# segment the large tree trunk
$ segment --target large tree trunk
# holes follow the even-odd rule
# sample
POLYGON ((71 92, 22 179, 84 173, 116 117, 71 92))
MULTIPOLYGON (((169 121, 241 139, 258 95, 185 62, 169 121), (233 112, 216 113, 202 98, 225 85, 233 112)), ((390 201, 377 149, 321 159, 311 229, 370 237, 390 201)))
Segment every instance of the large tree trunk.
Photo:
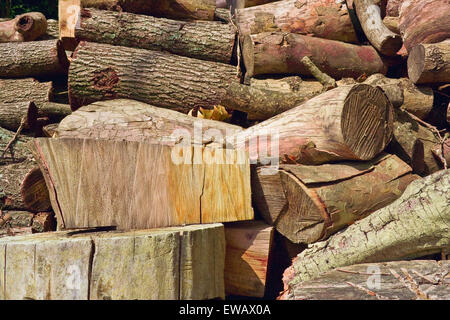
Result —
POLYGON ((0 103, 8 103, 25 102, 32 101, 38 106, 53 99, 53 95, 52 82, 40 82, 32 78, 26 78, 22 79, 0 79, 0 103))
POLYGON ((370 160, 382 151, 390 141, 392 136, 393 116, 392 105, 380 89, 367 85, 361 84, 352 86, 341 86, 313 98, 297 107, 276 116, 241 132, 236 135, 234 143, 240 148, 245 147, 249 152, 251 161, 257 161, 266 165, 268 160, 286 163, 317 164, 340 160, 370 160))
POLYGON ((72 109, 100 100, 108 100, 118 98, 128 98, 187 113, 192 109, 198 107, 208 108, 218 104, 226 93, 227 89, 231 82, 240 82, 236 74, 236 68, 230 65, 200 60, 154 51, 85 42, 81 42, 78 48, 74 53, 74 58, 71 64, 69 74, 69 95, 72 109))
POLYGON ((443 83, 450 82, 450 40, 446 40, 442 42, 431 44, 420 44, 411 49, 408 59, 408 77, 415 83, 443 83))
POLYGON ((316 279, 303 282, 295 285, 280 297, 281 300, 446 300, 450 300, 449 282, 446 278, 450 267, 450 261, 417 260, 415 261, 404 261, 381 263, 359 264, 337 269, 327 272, 316 279))
POLYGON ((47 29, 47 21, 45 17, 42 13, 38 12, 31 12, 16 16, 14 19, 8 21, 0 22, 0 43, 5 42, 17 42, 32 41, 37 39, 45 34, 47 29))
POLYGON ((409 51, 415 46, 421 44, 426 44, 440 42, 450 37, 450 8, 448 0, 413 0, 409 1, 404 1, 400 9, 400 19, 399 26, 405 47, 409 51))
POLYGON ((58 40, 47 40, 45 41, 36 41, 20 43, 6 43, 0 44, 0 78, 14 78, 39 76, 41 77, 67 74, 69 63, 61 42, 58 40))
POLYGON ((409 185, 401 197, 391 204, 375 212, 364 219, 353 224, 343 231, 322 242, 315 243, 298 255, 292 266, 285 271, 284 282, 288 294, 298 284, 318 277, 323 273, 333 269, 363 263, 382 262, 396 260, 411 259, 429 254, 438 253, 442 250, 450 247, 450 200, 448 196, 450 184, 450 170, 443 170, 425 178, 414 181, 409 185))
POLYGON ((264 298, 269 285, 268 280, 269 269, 271 266, 271 252, 273 248, 273 227, 269 226, 261 221, 251 221, 247 222, 230 223, 225 225, 226 252, 225 265, 225 290, 227 295, 233 295, 264 298))
POLYGON ((224 272, 225 248, 224 229, 222 224, 211 224, 152 230, 121 232, 98 232, 86 230, 66 231, 32 235, 19 238, 0 239, 0 280, 2 284, 0 299, 5 300, 31 299, 36 300, 137 300, 177 300, 224 299, 224 272))
POLYGON ((277 33, 263 33, 255 35, 248 35, 244 37, 242 48, 244 63, 247 71, 246 76, 251 77, 256 75, 269 74, 292 74, 311 75, 308 69, 301 61, 304 56, 308 56, 319 69, 334 78, 339 79, 345 77, 357 78, 363 74, 368 75, 376 73, 381 73, 385 74, 388 69, 377 52, 372 46, 359 46, 336 41, 305 36, 292 33, 277 33))
POLYGON ((274 225, 277 230, 291 241, 295 243, 312 243, 326 238, 330 235, 396 200, 402 193, 410 182, 420 177, 411 174, 412 169, 405 163, 395 156, 391 155, 384 155, 370 162, 356 163, 352 162, 317 166, 289 165, 282 165, 275 175, 264 175, 264 168, 258 168, 254 173, 252 181, 253 199, 256 207, 268 224, 274 225))
POLYGON ((265 5, 242 9, 236 11, 236 23, 239 29, 240 35, 256 34, 264 32, 271 32, 278 31, 295 33, 333 40, 337 40, 346 42, 357 43, 358 40, 346 6, 342 1, 328 0, 286 0, 270 3, 265 5))
POLYGON ((321 93, 321 90, 315 90, 318 86, 303 86, 302 90, 290 93, 281 92, 273 90, 261 89, 237 83, 232 83, 228 89, 228 93, 223 99, 220 104, 228 108, 248 113, 248 120, 265 120, 293 108, 317 95, 321 93))
POLYGON ((395 110, 395 117, 393 135, 392 141, 387 150, 396 154, 413 167, 414 172, 424 176, 435 172, 442 168, 438 160, 434 157, 432 152, 440 142, 435 132, 428 128, 420 124, 404 111, 400 110, 395 110))
POLYGON ((251 206, 250 171, 247 154, 243 151, 229 150, 191 146, 172 147, 140 142, 95 140, 89 139, 56 139, 38 138, 33 141, 33 151, 46 180, 53 209, 57 216, 59 225, 63 228, 82 228, 92 226, 115 226, 123 230, 153 228, 196 223, 228 222, 254 219, 253 210, 251 206))
POLYGON ((354 6, 363 30, 371 44, 380 52, 385 55, 392 56, 396 55, 396 54, 402 46, 402 38, 397 34, 389 30, 383 23, 381 15, 381 10, 378 4, 379 1, 373 0, 354 0, 354 6))
POLYGON ((225 24, 218 22, 185 22, 158 18, 142 15, 123 13, 88 8, 82 9, 80 25, 76 28, 75 35, 77 39, 123 46, 161 51, 165 51, 184 56, 205 60, 230 63, 232 58, 236 35, 236 30, 233 24, 225 24))
POLYGON ((55 137, 62 138, 81 138, 135 141, 169 145, 173 146, 180 143, 187 144, 200 144, 213 143, 222 146, 226 137, 242 131, 241 127, 218 121, 197 118, 174 111, 155 107, 138 101, 123 99, 96 102, 90 105, 82 107, 66 118, 60 123, 55 133, 55 137))

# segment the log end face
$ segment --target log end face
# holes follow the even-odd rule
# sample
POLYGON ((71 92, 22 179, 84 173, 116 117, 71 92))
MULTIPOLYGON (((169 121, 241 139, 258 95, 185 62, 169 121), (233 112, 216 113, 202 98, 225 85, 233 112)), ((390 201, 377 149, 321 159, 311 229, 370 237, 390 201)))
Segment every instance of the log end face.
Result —
POLYGON ((391 33, 393 34, 389 37, 388 37, 381 43, 380 52, 388 56, 395 56, 400 49, 402 48, 403 42, 401 36, 397 34, 391 33))
POLYGON ((20 191, 25 207, 29 210, 33 212, 40 212, 47 211, 51 209, 51 205, 48 191, 43 174, 38 166, 34 167, 36 168, 31 169, 24 179, 22 183, 20 191))
POLYGON ((421 45, 417 45, 411 49, 407 62, 408 75, 409 79, 415 83, 420 83, 420 79, 423 71, 424 70, 425 56, 425 50, 424 46, 421 45))
POLYGON ((344 140, 351 152, 355 155, 355 159, 362 160, 370 160, 383 151, 392 138, 393 132, 393 107, 389 100, 382 90, 377 87, 364 84, 360 84, 354 86, 350 91, 344 103, 341 126, 344 140))

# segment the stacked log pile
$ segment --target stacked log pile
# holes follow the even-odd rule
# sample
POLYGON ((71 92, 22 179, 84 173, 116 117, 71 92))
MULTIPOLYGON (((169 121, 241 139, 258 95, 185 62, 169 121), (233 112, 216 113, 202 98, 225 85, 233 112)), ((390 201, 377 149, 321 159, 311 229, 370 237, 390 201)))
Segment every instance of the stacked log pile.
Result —
POLYGON ((444 260, 450 249, 450 169, 450 88, 449 1, 437 0, 384 1, 366 0, 178 0, 156 1, 130 0, 59 0, 59 31, 39 13, 28 13, 0 23, 0 184, 1 190, 0 249, 0 299, 211 299, 237 296, 288 299, 448 299, 443 272, 450 272, 447 261, 419 260, 437 254, 444 260), (68 272, 80 278, 74 291, 59 275, 68 272), (42 272, 33 273, 37 263, 43 265, 42 272), (26 234, 51 231, 40 235, 26 234))

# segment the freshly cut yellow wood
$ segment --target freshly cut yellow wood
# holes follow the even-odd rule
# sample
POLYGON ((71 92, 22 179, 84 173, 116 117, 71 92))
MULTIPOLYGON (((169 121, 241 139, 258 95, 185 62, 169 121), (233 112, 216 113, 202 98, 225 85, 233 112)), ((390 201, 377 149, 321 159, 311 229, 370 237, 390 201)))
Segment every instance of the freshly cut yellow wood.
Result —
POLYGON ((230 223, 225 226, 226 252, 225 265, 225 290, 228 295, 233 295, 255 297, 264 297, 266 292, 266 284, 268 273, 270 255, 273 241, 273 228, 261 221, 249 221, 247 222, 230 223))
POLYGON ((224 277, 225 245, 224 228, 222 224, 210 224, 126 232, 96 232, 90 233, 85 230, 65 231, 34 235, 3 238, 0 241, 0 299, 31 299, 46 300, 57 299, 84 300, 111 299, 115 300, 150 299, 166 300, 189 299, 204 299, 225 298, 224 277))
POLYGON ((61 229, 103 226, 114 226, 123 230, 152 228, 201 223, 227 222, 254 219, 251 203, 250 170, 248 154, 244 151, 193 146, 172 147, 164 145, 125 141, 115 141, 80 139, 54 139, 40 138, 34 140, 31 146, 45 178, 51 201, 61 229))

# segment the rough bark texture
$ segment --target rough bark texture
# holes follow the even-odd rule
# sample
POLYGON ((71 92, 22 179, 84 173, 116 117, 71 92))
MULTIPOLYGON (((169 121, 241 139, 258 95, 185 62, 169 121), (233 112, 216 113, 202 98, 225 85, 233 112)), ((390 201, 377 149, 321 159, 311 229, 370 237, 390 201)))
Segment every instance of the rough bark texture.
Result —
POLYGON ((246 147, 253 162, 257 160, 263 164, 270 159, 276 159, 285 163, 319 164, 339 160, 370 160, 382 151, 391 139, 393 120, 392 105, 380 89, 367 85, 362 84, 351 86, 341 86, 313 98, 297 107, 285 112, 243 131, 242 133, 237 134, 235 143, 238 148, 246 147), (278 148, 276 139, 278 136, 278 148))
POLYGON ((420 177, 411 174, 412 169, 397 157, 392 155, 384 155, 370 162, 358 163, 353 162, 315 166, 289 165, 282 165, 275 175, 264 175, 264 169, 258 168, 252 178, 253 201, 256 207, 268 224, 274 225, 277 230, 291 241, 295 243, 313 243, 319 240, 327 238, 332 234, 363 218, 396 200, 403 192, 410 182, 420 177))
POLYGON ((231 14, 230 9, 220 8, 216 8, 215 13, 214 20, 216 21, 220 21, 223 23, 232 23, 232 18, 231 14))
POLYGON ((82 9, 80 25, 76 28, 75 35, 77 39, 130 47, 161 51, 165 51, 184 56, 205 60, 230 63, 232 58, 236 35, 236 30, 233 24, 225 24, 218 22, 186 22, 126 13, 119 13, 110 11, 88 8, 82 9))
POLYGON ((47 40, 45 41, 36 41, 20 43, 6 43, 0 44, 0 78, 14 78, 40 76, 42 77, 59 75, 63 74, 67 74, 69 63, 65 52, 59 40, 47 40))
POLYGON ((365 34, 372 45, 380 52, 385 55, 391 56, 395 55, 402 46, 402 39, 399 34, 394 33, 387 28, 383 23, 381 15, 381 10, 376 0, 353 0, 357 15, 365 34))
POLYGON ((336 41, 311 37, 290 33, 281 33, 263 33, 244 37, 242 49, 243 51, 243 57, 248 77, 265 74, 292 74, 311 75, 308 69, 301 61, 304 56, 308 56, 321 71, 336 79, 347 77, 357 78, 363 74, 370 75, 376 73, 386 73, 387 68, 376 50, 371 46, 359 46, 336 41))
POLYGON ((22 196, 20 192, 21 186, 28 172, 36 166, 36 162, 32 159, 28 159, 22 162, 16 163, 3 166, 0 167, 0 209, 11 210, 28 210, 23 201, 22 196))
POLYGON ((114 226, 123 230, 154 228, 197 223, 229 222, 234 221, 250 220, 254 218, 253 210, 251 206, 250 171, 247 154, 243 151, 228 150, 195 146, 172 147, 140 142, 95 140, 89 139, 56 139, 38 138, 33 141, 33 151, 46 180, 53 209, 57 215, 58 225, 62 228, 82 228, 96 226, 114 226))
POLYGON ((420 44, 411 49, 408 59, 408 77, 415 83, 443 83, 450 82, 450 39, 439 43, 429 44, 420 44))
POLYGON ((52 82, 41 82, 36 80, 32 78, 25 78, 21 79, 0 79, 0 103, 8 103, 25 102, 32 101, 38 106, 53 99, 52 82))
POLYGON ((450 6, 447 0, 407 0, 409 1, 404 1, 400 9, 400 19, 399 26, 405 47, 409 51, 415 46, 421 44, 426 44, 440 42, 450 37, 450 6))
POLYGON ((56 231, 56 221, 53 212, 44 212, 34 213, 26 211, 3 211, 3 217, 9 216, 10 218, 5 224, 1 226, 0 230, 0 234, 3 230, 7 236, 9 229, 14 228, 22 228, 31 227, 33 233, 39 233, 52 231, 56 231))
POLYGON ((45 17, 42 13, 38 12, 31 12, 16 16, 14 19, 8 21, 0 22, 0 43, 5 42, 17 42, 32 41, 42 36, 46 33, 47 27, 47 21, 45 17))
POLYGON ((450 170, 443 170, 425 178, 414 181, 409 185, 401 197, 391 204, 379 210, 350 226, 344 231, 331 237, 326 241, 315 243, 298 255, 292 266, 285 271, 284 280, 287 296, 291 293, 293 288, 300 283, 316 278, 321 274, 333 269, 362 263, 383 262, 396 260, 411 259, 433 253, 438 253, 450 247, 450 170))
POLYGON ((277 31, 297 33, 305 35, 328 39, 354 43, 358 43, 358 40, 346 6, 345 1, 339 0, 285 0, 271 3, 265 5, 242 9, 236 11, 236 23, 241 35, 254 34, 277 31))
POLYGON ((285 77, 277 79, 272 79, 270 78, 266 79, 262 79, 250 78, 250 86, 261 89, 276 91, 287 93, 294 93, 304 91, 309 91, 313 93, 317 93, 321 92, 323 86, 319 82, 311 80, 304 81, 298 76, 293 76, 289 77, 285 77))
MULTIPOLYGON (((28 115, 32 112, 30 111, 37 108, 36 107, 33 102, 29 101, 23 101, 25 102, 5 103, 0 103, 0 126, 6 129, 16 131, 21 124, 22 118, 28 119, 28 115)), ((26 120, 24 128, 29 130, 29 122, 26 120)))
POLYGON ((433 153, 441 164, 443 167, 444 163, 444 159, 448 168, 450 165, 450 139, 446 139, 442 144, 436 145, 434 149, 432 151, 433 153))
POLYGON ((108 100, 118 98, 129 98, 171 109, 187 112, 196 107, 208 108, 218 104, 226 93, 227 89, 231 82, 238 82, 240 78, 236 77, 236 68, 230 65, 200 60, 163 53, 141 49, 111 46, 111 45, 82 42, 74 53, 74 57, 69 70, 69 95, 72 109, 100 100, 108 100))
POLYGON ((48 19, 47 22, 47 28, 46 33, 37 39, 38 40, 44 40, 59 39, 59 24, 58 20, 50 19, 48 19))
POLYGON ((293 93, 288 93, 271 90, 261 89, 237 83, 232 83, 228 89, 228 93, 221 102, 220 105, 247 113, 249 120, 265 120, 293 108, 315 96, 321 93, 321 91, 308 90, 306 86, 304 91, 300 91, 293 93))
POLYGON ((422 175, 427 175, 441 169, 439 163, 432 153, 432 152, 439 143, 439 139, 432 130, 420 124, 404 111, 400 110, 395 110, 395 116, 393 138, 391 143, 388 148, 388 151, 396 154, 406 162, 411 165, 415 173, 422 175))
POLYGON ((90 105, 82 107, 66 118, 61 122, 55 132, 55 137, 62 138, 80 138, 137 141, 170 145, 175 145, 179 143, 194 144, 201 144, 213 142, 223 146, 223 138, 242 131, 241 127, 217 121, 196 118, 174 111, 155 107, 138 101, 123 99, 96 102, 90 105), (214 136, 214 141, 210 140, 214 136))
POLYGON ((400 7, 405 0, 388 0, 386 7, 386 15, 390 17, 398 17, 399 15, 399 13, 400 7))
POLYGON ((404 101, 404 94, 403 90, 399 85, 399 81, 395 79, 388 78, 381 74, 375 74, 368 77, 363 83, 368 84, 374 86, 379 86, 384 92, 392 104, 395 109, 403 105, 404 101))
POLYGON ((0 165, 2 165, 21 162, 28 158, 32 158, 32 155, 30 151, 27 146, 27 143, 32 139, 26 136, 20 135, 16 140, 6 152, 3 152, 9 143, 14 137, 15 133, 6 129, 0 127, 0 165))
POLYGON ((30 211, 34 212, 38 212, 49 211, 51 208, 51 204, 47 187, 45 181, 45 179, 38 165, 30 170, 25 176, 20 187, 20 193, 25 207, 30 211))
POLYGON ((223 224, 208 224, 166 229, 100 233, 94 231, 86 234, 86 230, 38 234, 0 239, 0 281, 2 285, 0 291, 0 299, 5 300, 31 299, 36 300, 163 300, 190 299, 195 300, 224 298, 224 276, 225 244, 223 224))
POLYGON ((414 261, 404 261, 380 263, 361 264, 335 269, 324 274, 314 280, 309 280, 294 286, 288 293, 282 295, 281 299, 296 300, 450 300, 450 281, 447 275, 450 268, 450 261, 416 260, 414 261))
POLYGON ((51 102, 47 102, 35 107, 37 108, 28 114, 28 121, 29 125, 35 132, 40 133, 43 126, 53 123, 58 123, 73 112, 69 104, 63 104, 51 102))

